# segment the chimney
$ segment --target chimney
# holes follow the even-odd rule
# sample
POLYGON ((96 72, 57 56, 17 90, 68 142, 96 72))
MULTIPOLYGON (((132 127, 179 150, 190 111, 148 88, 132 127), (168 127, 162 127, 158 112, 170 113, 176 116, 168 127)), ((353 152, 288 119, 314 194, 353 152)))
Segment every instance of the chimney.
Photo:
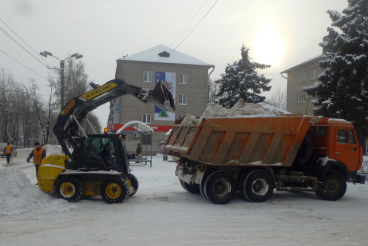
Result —
POLYGON ((170 53, 169 53, 165 51, 162 52, 158 54, 160 57, 170 57, 170 53))

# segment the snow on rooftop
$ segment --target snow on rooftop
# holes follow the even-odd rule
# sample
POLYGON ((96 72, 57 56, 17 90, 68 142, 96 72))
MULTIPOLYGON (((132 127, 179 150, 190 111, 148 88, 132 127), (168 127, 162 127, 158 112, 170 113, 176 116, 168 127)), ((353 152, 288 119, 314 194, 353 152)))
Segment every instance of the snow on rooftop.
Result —
POLYGON ((322 55, 320 54, 318 55, 313 57, 297 65, 285 70, 282 72, 280 73, 286 73, 290 70, 302 65, 304 65, 312 61, 321 59, 323 57, 323 53, 322 55))
POLYGON ((195 58, 182 53, 176 50, 172 52, 172 49, 166 46, 162 45, 158 45, 149 49, 118 59, 124 61, 131 61, 154 62, 167 63, 180 64, 195 65, 206 66, 210 67, 215 65, 204 62, 195 58), (160 57, 160 53, 166 54, 169 53, 168 57, 161 55, 160 57))

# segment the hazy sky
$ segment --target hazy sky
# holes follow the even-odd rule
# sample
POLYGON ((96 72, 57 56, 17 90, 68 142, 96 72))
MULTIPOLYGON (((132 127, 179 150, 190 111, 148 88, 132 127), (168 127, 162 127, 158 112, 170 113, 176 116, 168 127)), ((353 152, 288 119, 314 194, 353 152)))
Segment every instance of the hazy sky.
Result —
MULTIPOLYGON (((115 77, 116 60, 127 54, 132 54, 162 44, 172 48, 176 47, 201 19, 217 0, 157 0, 153 1, 143 0, 130 1, 124 0, 107 0, 103 1, 81 0, 46 1, 42 0, 0 0, 0 18, 37 52, 45 50, 62 59, 73 53, 83 54, 83 59, 89 79, 100 85, 115 77)), ((214 7, 197 27, 176 50, 217 66, 210 78, 215 79, 223 72, 227 63, 240 59, 240 48, 242 44, 251 48, 250 53, 253 61, 273 64, 272 68, 261 71, 272 80, 272 91, 267 96, 278 88, 286 88, 286 80, 280 76, 280 72, 321 53, 322 49, 317 45, 326 34, 326 28, 332 24, 326 10, 336 10, 340 12, 348 5, 347 0, 219 0, 214 7)), ((49 71, 7 37, 4 33, 0 32, 0 50, 46 78, 49 71)), ((34 78, 41 87, 46 84, 45 79, 29 71, 0 52, 0 68, 11 71, 16 81, 26 83, 30 77, 34 78)), ((102 125, 106 124, 108 113, 108 104, 96 109, 102 125)), ((52 57, 46 59, 52 66, 59 66, 58 61, 52 57)), ((0 26, 20 42, 18 38, 0 21, 0 26)), ((42 94, 47 95, 47 87, 43 86, 42 94)), ((28 50, 32 51, 22 43, 28 50)))

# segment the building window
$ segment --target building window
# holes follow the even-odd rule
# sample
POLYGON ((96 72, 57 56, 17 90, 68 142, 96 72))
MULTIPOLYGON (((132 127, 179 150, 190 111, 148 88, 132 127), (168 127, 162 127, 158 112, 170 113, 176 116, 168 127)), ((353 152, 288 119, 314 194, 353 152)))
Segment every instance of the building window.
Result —
POLYGON ((115 103, 114 106, 114 111, 120 111, 120 103, 115 103))
POLYGON ((311 72, 311 80, 313 80, 317 78, 317 76, 316 69, 312 69, 311 72))
POLYGON ((114 123, 120 123, 120 115, 119 111, 114 111, 114 123))
POLYGON ((143 81, 147 83, 153 82, 152 81, 152 72, 150 71, 144 71, 144 76, 143 81))
POLYGON ((179 94, 179 105, 187 105, 187 94, 179 94))
POLYGON ((301 93, 303 94, 299 94, 298 97, 298 103, 304 103, 305 101, 305 93, 301 93))
POLYGON ((142 116, 142 122, 147 124, 151 124, 151 114, 144 113, 142 116))
POLYGON ((298 83, 302 83, 306 82, 306 77, 305 73, 301 73, 300 75, 299 73, 298 79, 298 83))
POLYGON ((179 75, 179 84, 187 84, 188 75, 184 73, 183 73, 179 75))

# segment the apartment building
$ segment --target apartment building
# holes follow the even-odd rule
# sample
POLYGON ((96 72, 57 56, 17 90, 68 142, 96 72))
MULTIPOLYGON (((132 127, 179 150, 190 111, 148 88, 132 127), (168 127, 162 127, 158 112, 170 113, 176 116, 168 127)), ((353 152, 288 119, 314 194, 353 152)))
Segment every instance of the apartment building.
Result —
POLYGON ((286 73, 287 75, 287 93, 287 111, 293 113, 298 113, 307 115, 311 113, 315 107, 313 103, 313 98, 303 91, 303 87, 306 87, 312 85, 318 81, 317 76, 322 72, 322 68, 319 65, 319 61, 323 59, 321 54, 290 68, 280 73, 284 77, 286 73))
MULTIPOLYGON (((153 152, 158 152, 162 149, 159 143, 166 140, 165 133, 172 128, 175 120, 182 118, 188 113, 197 117, 201 116, 207 105, 208 101, 208 87, 209 75, 214 69, 214 65, 199 60, 163 45, 158 45, 147 50, 121 58, 117 60, 116 78, 124 79, 127 83, 149 89, 153 89, 156 83, 161 79, 165 82, 166 86, 173 95, 176 106, 176 111, 174 113, 163 111, 151 104, 143 104, 138 100, 129 95, 117 98, 114 103, 112 122, 110 124, 111 130, 118 130, 127 123, 134 120, 140 121, 150 126, 154 131, 152 141, 152 146, 153 152)), ((138 143, 143 141, 139 134, 134 134, 134 136, 128 136, 127 147, 129 152, 134 152, 138 143)))

